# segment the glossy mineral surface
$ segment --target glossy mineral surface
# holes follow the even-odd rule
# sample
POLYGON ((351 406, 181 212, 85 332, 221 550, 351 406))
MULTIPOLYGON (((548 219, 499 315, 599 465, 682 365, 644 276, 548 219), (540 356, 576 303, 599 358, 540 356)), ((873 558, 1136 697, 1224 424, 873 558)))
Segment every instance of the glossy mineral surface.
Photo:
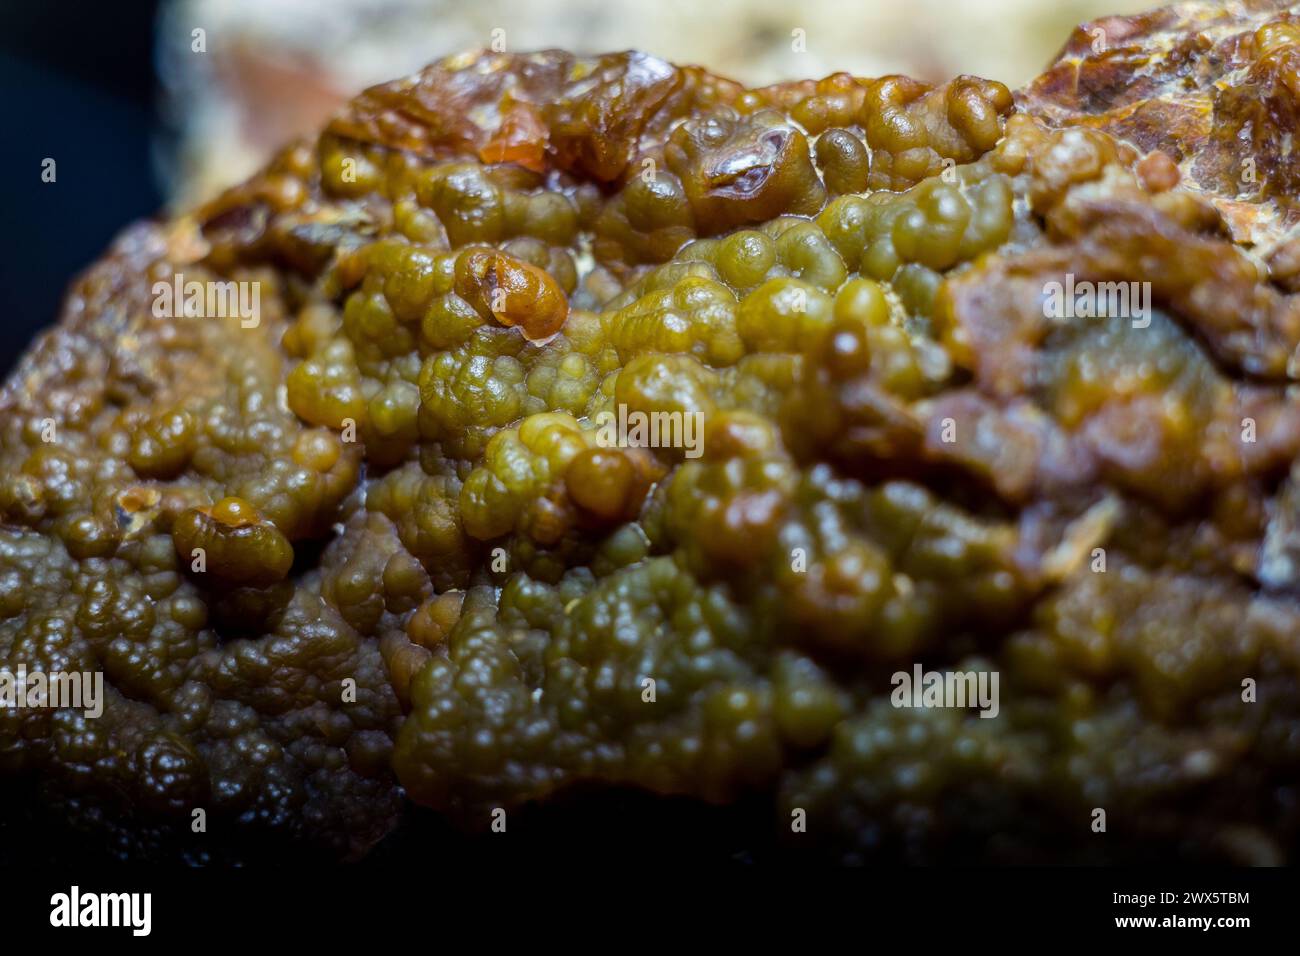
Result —
POLYGON ((1300 18, 1283 3, 1196 4, 1082 27, 1054 67, 1022 94, 970 76, 934 88, 903 78, 832 77, 753 90, 645 55, 467 54, 361 96, 313 142, 290 145, 255 179, 176 221, 135 226, 72 287, 60 325, 35 345, 0 395, 0 665, 105 674, 104 715, 42 708, 0 710, 0 769, 40 816, 122 856, 225 860, 269 843, 291 853, 359 857, 420 804, 472 833, 530 803, 616 786, 716 803, 770 797, 770 822, 753 840, 846 861, 1210 859, 1269 863, 1293 858, 1300 821, 1300 415, 1292 389, 1300 336, 1300 188, 1292 143, 1300 97, 1300 18), (891 673, 925 669, 997 671, 1001 712, 892 707, 891 673), (1064 281, 1150 283, 1147 317, 1045 317, 1048 288, 1064 281), (700 413, 698 447, 605 447, 600 414, 700 413), (159 308, 155 286, 236 281, 258 294, 257 321, 159 308))

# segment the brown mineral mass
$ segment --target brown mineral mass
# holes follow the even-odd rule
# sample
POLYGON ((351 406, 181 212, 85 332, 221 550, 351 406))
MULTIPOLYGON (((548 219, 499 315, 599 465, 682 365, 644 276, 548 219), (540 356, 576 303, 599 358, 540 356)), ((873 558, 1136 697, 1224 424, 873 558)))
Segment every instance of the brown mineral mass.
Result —
POLYGON ((463 54, 360 96, 313 142, 289 145, 255 178, 177 220, 133 226, 71 289, 59 325, 39 340, 0 394, 0 670, 104 674, 103 711, 17 704, 0 711, 0 753, 8 793, 31 819, 127 858, 238 859, 258 850, 356 858, 421 804, 469 833, 488 826, 493 809, 627 789, 715 804, 767 800, 771 824, 749 835, 756 845, 847 860, 1294 860, 1300 807, 1300 411, 1293 386, 1300 330, 1300 177, 1292 143, 1300 101, 1300 13, 1292 3, 1194 2, 1081 26, 1051 68, 1015 97, 999 83, 963 76, 943 85, 842 75, 755 89, 646 55, 463 54), (997 695, 976 707, 916 706, 905 677, 958 672, 997 695), (1094 809, 1104 808, 1111 840, 1091 832, 1094 809))

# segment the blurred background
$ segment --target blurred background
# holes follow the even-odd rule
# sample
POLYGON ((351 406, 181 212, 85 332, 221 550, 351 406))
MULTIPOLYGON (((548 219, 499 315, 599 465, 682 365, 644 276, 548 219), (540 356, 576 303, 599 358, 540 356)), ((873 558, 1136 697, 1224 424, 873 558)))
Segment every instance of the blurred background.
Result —
POLYGON ((453 51, 492 45, 518 51, 553 47, 594 54, 635 47, 679 63, 696 63, 751 85, 844 71, 870 76, 900 72, 933 82, 970 72, 1018 87, 1041 70, 1080 21, 1153 7, 1157 0, 132 0, 43 0, 39 4, 5 0, 0 6, 0 90, 3 94, 3 236, 0 240, 0 370, 7 373, 35 332, 55 320, 65 287, 129 221, 202 200, 248 176, 278 144, 318 127, 340 103, 363 87, 403 75, 453 51), (55 181, 42 182, 42 163, 55 159, 55 181))

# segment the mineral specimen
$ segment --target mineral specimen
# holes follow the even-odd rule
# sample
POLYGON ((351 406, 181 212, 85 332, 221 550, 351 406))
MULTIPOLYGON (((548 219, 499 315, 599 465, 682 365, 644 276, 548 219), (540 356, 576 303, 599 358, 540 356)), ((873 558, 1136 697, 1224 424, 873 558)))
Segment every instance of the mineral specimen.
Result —
POLYGON ((463 54, 359 97, 313 141, 289 145, 255 178, 177 220, 135 225, 72 287, 59 325, 36 344, 0 395, 0 667, 104 675, 103 715, 53 707, 0 711, 0 767, 29 815, 125 857, 225 860, 267 845, 303 855, 361 856, 419 804, 472 833, 517 808, 617 787, 723 805, 760 796, 772 809, 754 844, 842 860, 1293 860, 1300 809, 1300 410, 1293 386, 1300 332, 1300 181, 1292 143, 1300 101, 1300 15, 1286 2, 1196 2, 1081 27, 1053 66, 1021 93, 966 75, 936 88, 905 78, 836 76, 755 89, 646 55, 463 54), (893 672, 995 673, 998 711, 891 704, 893 672), (257 322, 235 309, 160 307, 155 291, 194 283, 256 291, 257 322), (600 422, 634 417, 700 427, 700 443, 603 440, 600 422))

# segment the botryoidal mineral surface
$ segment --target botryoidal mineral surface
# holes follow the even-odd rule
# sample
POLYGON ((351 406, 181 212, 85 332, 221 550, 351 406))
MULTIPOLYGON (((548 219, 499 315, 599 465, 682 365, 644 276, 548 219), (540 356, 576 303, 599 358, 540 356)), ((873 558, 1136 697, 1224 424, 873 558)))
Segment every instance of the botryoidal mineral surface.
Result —
POLYGON ((942 85, 843 74, 755 89, 644 54, 464 53, 359 96, 312 141, 289 144, 252 180, 175 219, 134 225, 70 289, 58 324, 36 342, 0 394, 0 668, 103 675, 102 714, 46 705, 0 709, 0 771, 17 819, 124 858, 225 861, 269 845, 284 855, 358 859, 420 806, 467 833, 570 793, 637 792, 716 806, 765 799, 771 814, 752 838, 793 853, 840 861, 1293 861, 1300 818, 1300 296, 1300 170, 1292 145, 1300 107, 1300 15, 1293 3, 1194 2, 1081 26, 1049 69, 1023 91, 965 75, 942 85), (998 675, 998 709, 894 706, 891 674, 924 671, 998 675), (610 419, 663 423, 673 441, 602 441, 610 419))

